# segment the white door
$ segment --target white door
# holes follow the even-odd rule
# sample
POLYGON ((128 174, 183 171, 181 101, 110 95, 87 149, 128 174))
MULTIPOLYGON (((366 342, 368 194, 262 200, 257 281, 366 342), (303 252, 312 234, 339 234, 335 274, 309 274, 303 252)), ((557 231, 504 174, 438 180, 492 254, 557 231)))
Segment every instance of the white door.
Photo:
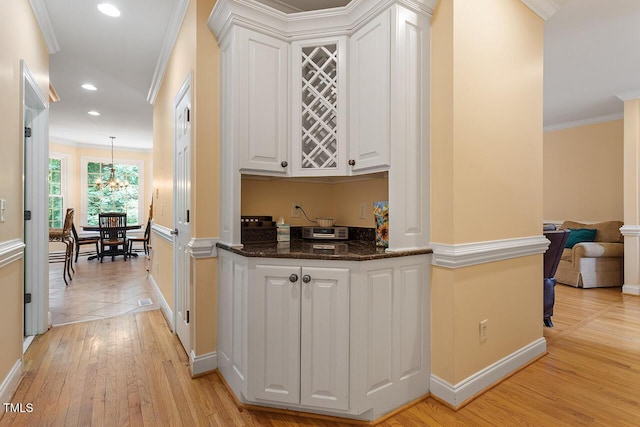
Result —
POLYGON ((300 377, 300 267, 257 265, 255 271, 255 280, 252 280, 251 292, 256 296, 251 299, 255 304, 252 308, 250 328, 251 332, 249 346, 252 350, 249 356, 252 360, 249 365, 254 368, 249 391, 249 399, 266 400, 288 403, 299 403, 300 377))
POLYGON ((313 268, 303 267, 302 271, 301 296, 301 322, 300 403, 305 405, 344 410, 349 409, 348 395, 349 391, 349 270, 334 268, 313 268))
POLYGON ((176 97, 174 118, 175 134, 174 180, 174 288, 174 301, 175 331, 188 355, 191 351, 190 312, 191 285, 190 280, 190 249, 188 245, 191 236, 190 229, 190 178, 191 146, 190 79, 189 77, 176 97))

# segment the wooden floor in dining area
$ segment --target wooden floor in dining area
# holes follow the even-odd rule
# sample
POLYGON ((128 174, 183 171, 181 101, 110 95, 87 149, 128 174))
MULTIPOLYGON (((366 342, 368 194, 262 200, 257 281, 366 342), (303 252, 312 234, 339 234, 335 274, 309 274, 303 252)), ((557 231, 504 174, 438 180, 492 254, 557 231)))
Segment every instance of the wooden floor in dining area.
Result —
POLYGON ((130 257, 125 261, 122 256, 118 256, 112 262, 111 257, 105 257, 102 263, 97 259, 89 260, 85 253, 73 265, 76 272, 71 275, 72 279, 67 286, 62 278, 64 263, 49 264, 49 310, 51 314, 53 326, 83 321, 104 319, 123 314, 160 308, 159 304, 150 284, 146 268, 148 261, 142 252, 136 257, 130 257))
MULTIPOLYGON (((239 411, 218 376, 212 374, 193 379, 189 376, 188 359, 178 340, 169 330, 160 311, 154 310, 100 320, 55 327, 46 334, 36 338, 24 358, 25 375, 12 402, 33 405, 32 413, 6 413, 0 421, 1 425, 22 425, 189 426, 204 425, 227 426, 323 426, 342 425, 335 422, 248 410, 239 411)), ((577 289, 558 285, 553 329, 545 329, 549 353, 486 392, 456 413, 431 397, 384 421, 382 426, 449 426, 453 425, 508 426, 528 425, 537 426, 587 425, 622 426, 640 425, 640 297, 622 295, 620 289, 577 289)))

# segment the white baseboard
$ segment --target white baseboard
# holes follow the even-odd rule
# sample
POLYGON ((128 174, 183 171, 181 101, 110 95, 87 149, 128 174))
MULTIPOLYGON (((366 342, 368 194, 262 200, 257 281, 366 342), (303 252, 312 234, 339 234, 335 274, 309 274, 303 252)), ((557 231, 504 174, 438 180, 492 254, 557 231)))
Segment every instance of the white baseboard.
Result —
POLYGON ((175 331, 174 324, 174 317, 172 309, 169 306, 152 274, 149 274, 149 279, 153 289, 155 295, 159 302, 162 311, 170 327, 171 331, 175 331))
POLYGON ((18 359, 15 363, 10 371, 3 381, 0 385, 0 402, 6 403, 10 402, 20 382, 22 375, 22 360, 18 359))
POLYGON ((625 294, 640 296, 640 285, 632 285, 625 284, 622 288, 622 293, 625 294))
POLYGON ((214 371, 217 367, 217 352, 212 352, 201 355, 195 355, 195 353, 192 349, 189 356, 190 360, 190 368, 192 376, 194 376, 214 371))
POLYGON ((494 384, 498 381, 525 365, 532 360, 546 352, 546 341, 543 337, 537 340, 491 365, 465 379, 457 384, 452 385, 433 374, 431 375, 430 388, 431 393, 454 407, 457 407, 466 401, 494 384))

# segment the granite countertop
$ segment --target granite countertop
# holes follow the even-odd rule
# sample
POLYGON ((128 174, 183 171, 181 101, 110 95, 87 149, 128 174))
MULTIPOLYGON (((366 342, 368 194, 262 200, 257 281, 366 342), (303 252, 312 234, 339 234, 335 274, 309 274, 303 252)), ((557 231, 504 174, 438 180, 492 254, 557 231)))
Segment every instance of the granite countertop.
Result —
POLYGON ((427 249, 387 252, 382 248, 376 246, 374 242, 361 241, 357 240, 338 241, 293 239, 289 242, 273 242, 245 243, 242 248, 233 247, 220 243, 216 246, 220 248, 247 257, 281 258, 302 259, 316 259, 350 261, 361 261, 432 253, 432 249, 427 249))

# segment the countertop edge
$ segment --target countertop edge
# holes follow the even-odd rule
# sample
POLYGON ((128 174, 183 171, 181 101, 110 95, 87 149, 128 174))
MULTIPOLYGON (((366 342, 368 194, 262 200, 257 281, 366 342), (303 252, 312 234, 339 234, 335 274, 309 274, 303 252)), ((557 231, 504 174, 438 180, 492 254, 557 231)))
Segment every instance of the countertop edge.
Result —
POLYGON ((432 248, 402 250, 380 253, 363 255, 351 254, 316 254, 296 252, 290 253, 276 253, 268 251, 248 251, 243 248, 233 247, 223 243, 216 243, 217 247, 232 253, 251 258, 272 258, 295 259, 310 259, 321 260, 344 261, 363 261, 410 256, 428 254, 433 254, 432 248))

